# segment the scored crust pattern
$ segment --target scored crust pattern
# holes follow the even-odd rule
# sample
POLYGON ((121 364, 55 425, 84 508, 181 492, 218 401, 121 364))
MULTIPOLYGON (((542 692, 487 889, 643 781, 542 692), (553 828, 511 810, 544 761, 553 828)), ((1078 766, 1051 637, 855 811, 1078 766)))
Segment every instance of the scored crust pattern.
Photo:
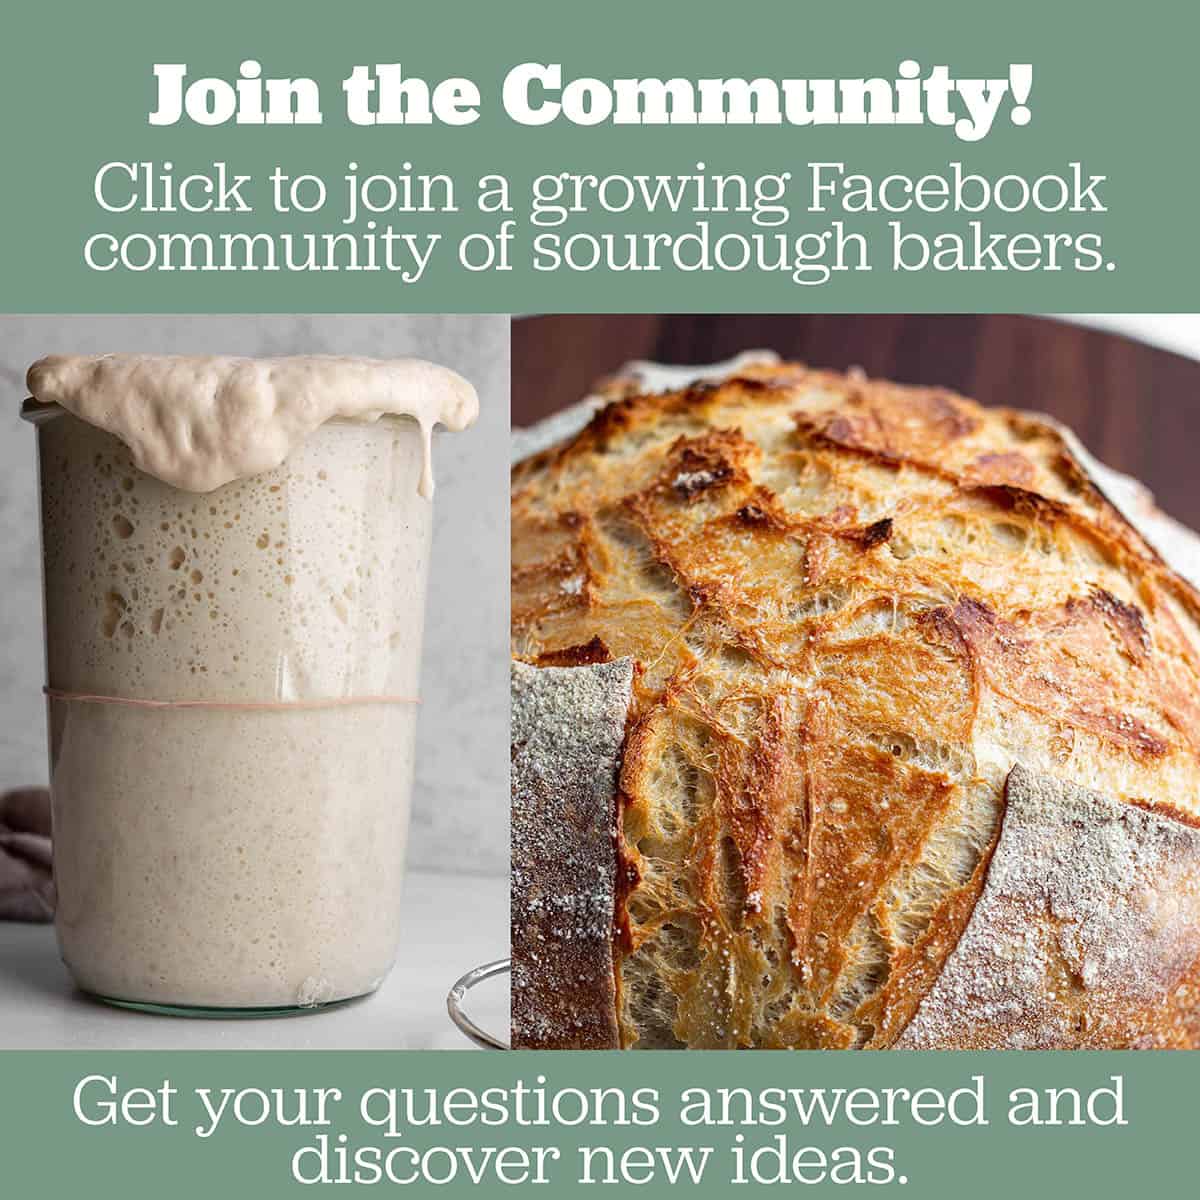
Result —
POLYGON ((1200 789, 1200 602, 1098 492, 1052 425, 1022 412, 984 408, 946 391, 910 388, 787 365, 754 367, 719 385, 617 400, 576 437, 517 465, 513 478, 513 653, 527 663, 562 665, 628 656, 639 664, 620 780, 621 836, 615 980, 621 1044, 629 1046, 881 1047, 895 1044, 958 943, 983 887, 1002 821, 1005 779, 1016 762, 1123 802, 1157 805, 1167 820, 1197 812, 1200 789))

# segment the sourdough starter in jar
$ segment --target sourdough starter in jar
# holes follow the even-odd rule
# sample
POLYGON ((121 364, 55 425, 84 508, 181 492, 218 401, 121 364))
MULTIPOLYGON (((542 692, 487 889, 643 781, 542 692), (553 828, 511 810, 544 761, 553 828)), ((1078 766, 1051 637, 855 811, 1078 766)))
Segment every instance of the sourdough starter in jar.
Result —
POLYGON ((104 998, 150 1007, 267 1010, 315 1006, 372 992, 391 967, 397 944, 431 520, 428 434, 435 421, 460 429, 475 416, 475 394, 458 376, 424 363, 326 359, 286 360, 106 358, 45 360, 29 372, 40 457, 57 926, 63 956, 81 988, 104 998))

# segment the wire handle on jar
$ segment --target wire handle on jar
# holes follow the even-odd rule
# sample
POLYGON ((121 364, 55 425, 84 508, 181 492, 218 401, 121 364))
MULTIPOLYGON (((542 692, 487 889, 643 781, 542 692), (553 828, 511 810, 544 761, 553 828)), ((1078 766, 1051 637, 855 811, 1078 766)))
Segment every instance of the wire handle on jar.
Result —
POLYGON ((447 995, 447 1011, 454 1025, 474 1043, 484 1049, 507 1050, 511 1049, 510 1043, 494 1036, 483 1029, 464 1011, 463 1004, 469 991, 479 984, 498 975, 509 973, 511 969, 511 960, 506 958, 477 966, 460 977, 453 985, 447 995))

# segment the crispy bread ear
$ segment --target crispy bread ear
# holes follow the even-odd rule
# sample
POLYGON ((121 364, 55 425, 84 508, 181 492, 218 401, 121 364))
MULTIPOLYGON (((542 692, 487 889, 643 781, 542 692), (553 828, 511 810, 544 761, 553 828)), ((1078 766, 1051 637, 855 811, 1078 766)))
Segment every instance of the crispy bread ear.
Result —
POLYGON ((1187 1043, 1196 1033, 1184 1026, 1196 1017, 1177 1001, 1180 989, 1194 990, 1200 951, 1200 830, 1175 812, 1122 802, 1016 765, 1008 777, 1002 829, 981 896, 957 946, 895 1047, 908 1049, 1168 1047, 1187 1043))
POLYGON ((633 660, 627 659, 574 667, 534 667, 516 661, 512 667, 511 864, 512 981, 511 1026, 514 1049, 613 1049, 619 1045, 613 943, 617 863, 617 782, 633 679, 633 660))

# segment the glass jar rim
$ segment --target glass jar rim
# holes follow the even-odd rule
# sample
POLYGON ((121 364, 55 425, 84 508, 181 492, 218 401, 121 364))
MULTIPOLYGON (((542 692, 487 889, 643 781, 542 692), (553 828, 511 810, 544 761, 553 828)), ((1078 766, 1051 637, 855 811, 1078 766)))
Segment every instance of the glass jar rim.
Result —
POLYGON ((67 411, 56 403, 44 403, 30 397, 24 400, 19 414, 21 419, 36 425, 63 414, 67 411))

